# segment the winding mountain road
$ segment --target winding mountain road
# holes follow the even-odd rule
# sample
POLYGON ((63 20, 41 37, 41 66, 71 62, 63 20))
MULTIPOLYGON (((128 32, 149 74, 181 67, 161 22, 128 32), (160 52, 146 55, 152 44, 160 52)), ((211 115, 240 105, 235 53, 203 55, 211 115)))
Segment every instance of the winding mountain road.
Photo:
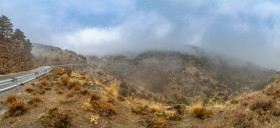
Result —
POLYGON ((10 89, 16 87, 22 83, 25 83, 30 81, 41 75, 50 71, 51 69, 52 71, 52 67, 48 66, 44 66, 42 67, 28 71, 14 74, 2 76, 0 76, 0 92, 2 92, 10 89))

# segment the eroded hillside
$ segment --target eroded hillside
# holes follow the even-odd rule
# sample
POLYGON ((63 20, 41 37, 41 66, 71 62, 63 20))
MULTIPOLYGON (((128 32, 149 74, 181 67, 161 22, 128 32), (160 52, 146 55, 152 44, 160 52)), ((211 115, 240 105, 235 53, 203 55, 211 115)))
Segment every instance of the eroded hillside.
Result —
POLYGON ((33 68, 34 64, 33 56, 31 54, 29 50, 25 47, 23 42, 9 39, 0 38, 0 74, 10 73, 24 71, 28 70, 33 68))

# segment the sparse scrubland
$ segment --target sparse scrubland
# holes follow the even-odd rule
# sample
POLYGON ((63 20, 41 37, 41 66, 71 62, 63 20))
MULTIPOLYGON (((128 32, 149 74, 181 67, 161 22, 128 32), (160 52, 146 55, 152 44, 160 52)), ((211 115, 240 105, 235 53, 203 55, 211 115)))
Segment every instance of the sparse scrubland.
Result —
MULTIPOLYGON (((125 127, 130 128, 134 127, 161 128, 222 128, 226 127, 243 128, 250 128, 263 127, 276 128, 280 126, 280 109, 279 104, 280 80, 278 79, 272 82, 264 89, 259 91, 248 93, 234 97, 224 102, 222 102, 214 98, 209 98, 207 101, 199 100, 189 104, 180 103, 180 104, 158 101, 153 98, 144 98, 139 95, 133 95, 136 93, 141 92, 149 94, 150 92, 141 87, 137 88, 130 87, 129 82, 121 81, 114 77, 107 74, 105 78, 104 75, 98 76, 89 76, 82 72, 75 71, 70 68, 55 68, 54 70, 38 78, 38 81, 25 85, 24 92, 20 92, 16 94, 11 94, 5 97, 1 100, 1 104, 8 107, 2 109, 0 127, 34 127, 38 128, 42 127, 65 128, 88 128, 92 127, 109 128, 121 128, 125 127)), ((99 70, 99 73, 106 74, 105 71, 99 70)))

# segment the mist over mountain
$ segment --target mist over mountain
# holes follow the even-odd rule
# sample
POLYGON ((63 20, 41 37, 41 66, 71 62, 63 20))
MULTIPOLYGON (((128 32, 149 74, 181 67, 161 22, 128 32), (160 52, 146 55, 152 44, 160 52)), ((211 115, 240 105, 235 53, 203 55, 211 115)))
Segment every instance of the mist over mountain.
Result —
POLYGON ((12 1, 0 0, 0 11, 4 14, 9 16, 16 25, 24 30, 33 42, 47 44, 71 50, 86 55, 97 55, 102 56, 110 54, 133 52, 143 52, 149 50, 164 50, 185 52, 184 45, 190 45, 197 46, 208 51, 227 56, 243 59, 262 66, 279 70, 280 61, 277 56, 280 54, 279 35, 279 25, 280 3, 274 0, 262 1, 249 0, 245 1, 240 0, 234 1, 215 0, 211 1, 197 0, 199 1, 184 0, 166 1, 158 0, 150 1, 146 0, 138 1, 134 0, 130 1, 126 0, 102 1, 95 0, 91 1, 83 0, 79 2, 72 0, 66 2, 52 0, 48 2, 36 1, 24 1, 18 0, 12 1))

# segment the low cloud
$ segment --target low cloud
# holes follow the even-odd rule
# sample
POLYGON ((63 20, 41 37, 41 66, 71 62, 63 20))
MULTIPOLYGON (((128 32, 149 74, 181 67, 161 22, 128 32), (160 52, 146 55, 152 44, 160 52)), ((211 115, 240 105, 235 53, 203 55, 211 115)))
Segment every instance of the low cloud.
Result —
POLYGON ((48 1, 22 0, 16 0, 12 1, 4 0, 0 0, 0 12, 10 17, 15 26, 22 29, 33 42, 53 45, 73 50, 88 55, 93 54, 102 55, 126 52, 137 52, 154 49, 161 50, 171 50, 184 51, 184 45, 192 45, 200 47, 209 51, 250 61, 269 68, 280 69, 280 61, 278 57, 280 49, 279 37, 280 31, 279 17, 280 13, 280 2, 271 0, 262 1, 256 0, 234 0, 236 1, 216 0, 209 1, 201 0, 175 0, 171 1, 167 0, 143 0, 139 1, 133 0, 116 0, 112 1, 88 0, 83 0, 79 1, 71 0, 67 1, 63 0, 59 1, 53 0, 48 1))

